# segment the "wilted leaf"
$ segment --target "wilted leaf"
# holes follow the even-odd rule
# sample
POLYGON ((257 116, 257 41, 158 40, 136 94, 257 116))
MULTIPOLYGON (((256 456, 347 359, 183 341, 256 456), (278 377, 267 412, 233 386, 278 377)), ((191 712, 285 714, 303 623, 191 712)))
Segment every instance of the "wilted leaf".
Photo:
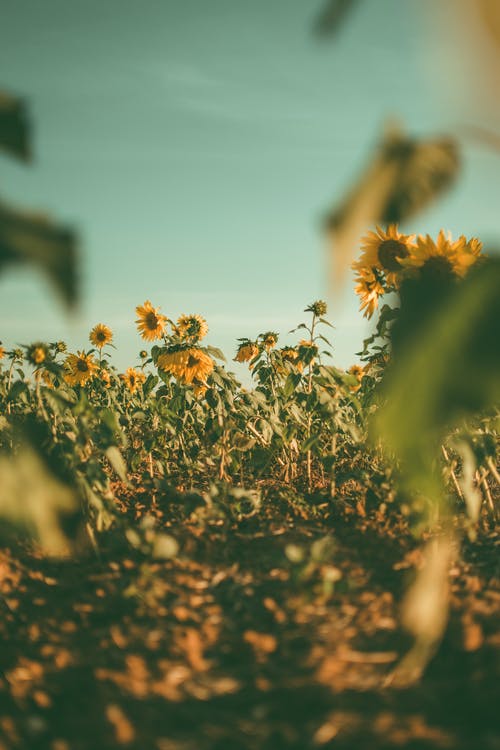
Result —
POLYGON ((5 92, 0 92, 0 148, 6 150, 18 158, 28 161, 31 155, 30 142, 30 130, 27 112, 25 102, 21 99, 10 95, 5 92))
POLYGON ((379 223, 385 224, 404 221, 425 208, 456 180, 459 169, 459 157, 457 144, 452 138, 416 139, 407 135, 398 127, 393 125, 387 128, 369 163, 355 185, 340 204, 334 208, 327 220, 327 228, 331 244, 333 280, 338 284, 350 264, 360 236, 368 226, 379 223))
POLYGON ((49 219, 37 213, 25 212, 10 208, 4 203, 0 203, 0 274, 7 265, 26 263, 36 266, 47 275, 67 304, 71 306, 77 301, 77 254, 75 234, 70 230, 52 223, 49 219))

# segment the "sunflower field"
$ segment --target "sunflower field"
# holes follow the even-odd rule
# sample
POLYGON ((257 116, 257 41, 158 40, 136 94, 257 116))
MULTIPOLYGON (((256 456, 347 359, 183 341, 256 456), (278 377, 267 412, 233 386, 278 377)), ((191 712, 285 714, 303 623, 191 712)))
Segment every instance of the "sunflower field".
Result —
POLYGON ((113 365, 113 331, 104 321, 96 324, 79 350, 70 353, 63 341, 0 347, 0 498, 4 643, 14 643, 21 633, 26 647, 17 662, 5 654, 0 690, 6 709, 0 709, 1 747, 131 747, 188 748, 195 734, 197 747, 213 747, 217 737, 247 748, 328 746, 338 731, 348 745, 369 733, 375 743, 407 741, 416 731, 398 698, 386 709, 375 704, 358 716, 354 702, 344 717, 327 691, 398 689, 437 696, 453 657, 456 680, 473 684, 457 697, 449 692, 450 709, 436 718, 427 707, 418 716, 420 737, 472 748, 477 735, 462 734, 451 716, 474 696, 481 737, 488 737, 494 718, 488 663, 497 632, 494 625, 498 593, 494 575, 480 567, 498 548, 498 341, 496 337, 498 265, 475 239, 405 235, 393 224, 365 234, 352 270, 362 313, 376 322, 372 335, 362 344, 358 362, 347 370, 334 366, 334 328, 322 299, 309 304, 293 333, 297 343, 280 347, 278 331, 264 331, 238 340, 232 359, 248 368, 252 386, 243 388, 220 350, 204 344, 209 324, 198 312, 172 319, 149 299, 135 309, 139 356, 123 373, 113 365), (75 736, 80 704, 75 669, 88 681, 95 720, 83 744, 75 736), (251 734, 233 702, 243 695, 254 713, 267 708, 259 733, 251 734), (144 705, 157 724, 166 706, 163 740, 140 715, 144 705), (207 710, 193 736, 187 716, 205 702, 207 710), (283 702, 297 701, 296 719, 280 719, 283 702), (99 638, 103 656, 97 656, 88 639, 99 638), (453 560, 457 575, 450 587, 448 569, 453 560), (66 721, 53 718, 55 707, 65 710, 66 721))

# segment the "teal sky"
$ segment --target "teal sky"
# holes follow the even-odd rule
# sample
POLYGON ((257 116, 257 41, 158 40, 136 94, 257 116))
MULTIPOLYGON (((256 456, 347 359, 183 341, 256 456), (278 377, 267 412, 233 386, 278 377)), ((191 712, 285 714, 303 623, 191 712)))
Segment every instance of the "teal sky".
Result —
MULTIPOLYGON (((330 298, 319 220, 334 198, 339 198, 364 160, 386 115, 397 114, 414 133, 445 131, 453 119, 440 96, 449 83, 430 74, 426 29, 418 12, 429 0, 366 0, 360 3, 337 39, 319 42, 310 29, 321 2, 313 0, 98 0, 20 0, 3 4, 0 31, 0 85, 29 99, 34 127, 34 164, 26 167, 2 156, 0 163, 1 196, 26 207, 43 209, 80 232, 82 252, 82 305, 70 320, 44 280, 28 270, 8 272, 0 281, 0 337, 6 345, 64 338, 74 347, 87 346, 87 330, 98 321, 112 325, 119 349, 114 359, 121 368, 135 363, 141 343, 134 326, 134 308, 148 297, 170 317, 197 311, 207 318, 210 328, 209 341, 233 357, 236 339, 270 329, 284 333, 302 320, 302 309, 314 299, 327 297, 336 331, 333 336, 336 363, 350 365, 368 328, 359 315, 352 287, 330 298)), ((495 234, 497 207, 493 195, 498 163, 478 147, 468 150, 464 175, 457 190, 407 229, 434 232, 441 226, 456 232, 495 234)))

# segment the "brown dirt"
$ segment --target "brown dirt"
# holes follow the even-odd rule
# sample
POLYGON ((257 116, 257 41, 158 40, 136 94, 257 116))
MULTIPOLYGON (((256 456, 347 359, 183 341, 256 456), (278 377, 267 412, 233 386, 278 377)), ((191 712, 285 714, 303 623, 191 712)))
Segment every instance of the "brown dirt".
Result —
POLYGON ((500 534, 489 529, 473 544, 465 544, 462 560, 451 569, 452 611, 444 641, 419 684, 406 690, 388 686, 387 677, 411 643, 397 622, 398 602, 420 556, 414 541, 401 524, 357 515, 309 520, 288 512, 270 517, 257 516, 240 522, 179 520, 162 523, 181 545, 175 560, 155 561, 114 541, 105 541, 98 560, 94 554, 79 560, 48 561, 33 552, 5 549, 0 554, 0 750, 19 748, 61 750, 105 750, 113 748, 172 750, 260 750, 338 748, 454 748, 472 750, 500 748, 497 680, 500 597, 498 553, 500 534), (310 562, 291 562, 299 547, 310 562))

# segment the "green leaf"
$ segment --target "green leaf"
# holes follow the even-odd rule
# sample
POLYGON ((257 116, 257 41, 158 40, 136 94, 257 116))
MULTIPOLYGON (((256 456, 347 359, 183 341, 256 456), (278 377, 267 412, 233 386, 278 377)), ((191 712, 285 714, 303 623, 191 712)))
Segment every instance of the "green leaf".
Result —
POLYGON ((9 265, 26 263, 36 266, 47 275, 68 306, 73 306, 77 299, 77 251, 75 234, 70 230, 55 224, 45 217, 37 213, 20 211, 0 202, 0 273, 9 265))
POLYGON ((411 489, 436 500, 441 497, 441 479, 435 467, 435 458, 446 433, 461 420, 493 406, 500 401, 500 350, 498 334, 498 323, 500 319, 500 259, 491 259, 471 271, 465 279, 445 290, 427 281, 409 282, 410 286, 401 290, 401 315, 393 329, 394 363, 384 376, 381 393, 383 405, 375 418, 373 431, 401 461, 405 478, 411 489))
POLYGON ((13 96, 4 92, 0 92, 0 148, 25 161, 29 160, 31 156, 31 138, 29 121, 25 102, 21 99, 13 96))

